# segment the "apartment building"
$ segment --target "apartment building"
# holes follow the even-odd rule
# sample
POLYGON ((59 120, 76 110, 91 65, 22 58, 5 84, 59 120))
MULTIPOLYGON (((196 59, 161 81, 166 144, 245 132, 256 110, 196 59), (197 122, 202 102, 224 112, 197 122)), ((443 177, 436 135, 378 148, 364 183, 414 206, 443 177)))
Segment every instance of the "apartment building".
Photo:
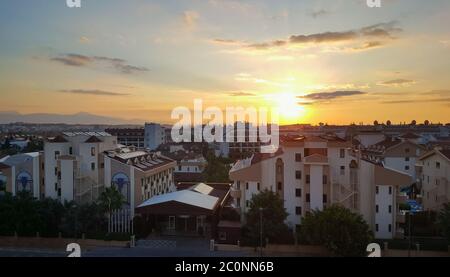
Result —
POLYGON ((117 139, 118 143, 127 146, 134 146, 139 149, 143 149, 145 146, 145 129, 143 128, 108 128, 110 129, 105 129, 105 132, 117 137, 117 139))
POLYGON ((173 190, 173 172, 176 162, 159 154, 145 150, 137 150, 134 146, 128 147, 117 144, 117 138, 105 132, 77 132, 75 133, 64 133, 60 136, 48 140, 44 145, 45 167, 45 196, 64 201, 75 201, 79 203, 88 203, 96 200, 103 190, 107 187, 116 186, 123 195, 126 200, 125 208, 129 208, 134 215, 134 208, 143 201, 155 195, 162 194, 173 190))
POLYGON ((450 149, 446 149, 436 148, 420 157, 416 166, 419 176, 419 187, 421 187, 422 204, 425 210, 439 211, 443 206, 443 204, 450 202, 450 149))
POLYGON ((3 157, 0 161, 0 191, 13 193, 12 194, 16 196, 18 192, 25 191, 32 193, 33 196, 38 199, 43 197, 44 185, 43 162, 43 153, 39 152, 34 152, 32 153, 18 154, 16 155, 3 157))
POLYGON ((176 161, 177 163, 174 172, 174 178, 176 183, 181 182, 199 182, 203 181, 203 173, 207 165, 207 161, 202 154, 197 153, 186 150, 184 148, 174 152, 165 153, 166 156, 176 161))
POLYGON ((399 212, 398 204, 406 201, 406 196, 400 195, 400 187, 412 185, 412 178, 404 173, 384 167, 383 164, 363 159, 359 152, 351 149, 352 143, 335 136, 301 136, 297 137, 283 138, 279 150, 274 154, 255 154, 250 158, 238 161, 230 171, 230 179, 234 182, 231 194, 234 199, 234 204, 241 214, 241 218, 245 223, 245 213, 247 212, 252 196, 266 189, 276 192, 283 199, 288 213, 287 225, 294 230, 301 225, 301 218, 313 210, 321 210, 332 204, 339 204, 361 214, 374 232, 377 238, 386 238, 401 237, 403 232, 401 225, 404 221, 404 217, 399 212))
POLYGON ((388 138, 380 142, 370 146, 362 150, 363 157, 370 160, 383 163, 385 167, 400 171, 411 176, 415 180, 418 178, 415 165, 419 157, 423 155, 426 151, 425 147, 417 143, 417 137, 411 134, 407 134, 398 138, 388 138))
POLYGON ((159 124, 153 123, 146 123, 144 129, 145 134, 144 143, 144 147, 150 150, 155 150, 161 145, 165 143, 166 143, 166 135, 165 128, 159 124))
POLYGON ((92 201, 96 199, 104 185, 101 181, 101 171, 104 167, 101 154, 103 151, 117 148, 117 138, 105 132, 66 132, 61 135, 47 140, 44 144, 45 170, 45 196, 63 201, 75 201, 83 203, 92 201))

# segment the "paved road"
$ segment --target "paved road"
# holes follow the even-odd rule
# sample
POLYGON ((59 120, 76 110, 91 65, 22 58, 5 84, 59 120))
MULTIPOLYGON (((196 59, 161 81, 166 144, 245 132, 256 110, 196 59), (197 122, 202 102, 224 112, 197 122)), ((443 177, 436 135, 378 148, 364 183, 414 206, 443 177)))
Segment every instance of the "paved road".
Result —
MULTIPOLYGON (((137 247, 133 248, 99 247, 84 252, 82 248, 82 256, 85 257, 241 257, 249 255, 246 253, 234 251, 219 251, 211 252, 209 249, 209 241, 198 239, 173 239, 171 238, 158 240, 154 243, 140 243, 137 247), (166 242, 171 241, 171 243, 166 242)), ((49 250, 23 249, 16 249, 0 248, 0 257, 64 257, 69 254, 63 251, 49 250)))

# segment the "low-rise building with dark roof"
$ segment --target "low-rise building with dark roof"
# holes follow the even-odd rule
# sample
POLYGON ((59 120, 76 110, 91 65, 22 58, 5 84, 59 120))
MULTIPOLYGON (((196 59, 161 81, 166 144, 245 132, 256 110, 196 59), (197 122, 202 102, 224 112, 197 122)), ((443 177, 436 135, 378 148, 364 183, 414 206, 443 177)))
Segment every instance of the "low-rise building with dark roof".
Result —
POLYGON ((136 213, 145 218, 146 223, 155 228, 165 235, 184 235, 205 236, 211 238, 217 238, 217 225, 220 220, 220 213, 223 208, 229 204, 230 184, 196 183, 181 183, 177 185, 177 190, 166 194, 154 196, 140 204, 136 209, 136 213))

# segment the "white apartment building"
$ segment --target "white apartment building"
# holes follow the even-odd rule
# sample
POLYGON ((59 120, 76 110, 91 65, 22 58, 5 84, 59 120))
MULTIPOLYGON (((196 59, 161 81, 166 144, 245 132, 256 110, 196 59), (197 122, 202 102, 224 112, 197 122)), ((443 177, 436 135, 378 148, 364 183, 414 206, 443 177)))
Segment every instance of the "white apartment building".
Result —
POLYGON ((400 171, 411 176, 415 181, 418 178, 415 165, 419 157, 423 155, 426 151, 426 148, 420 145, 413 139, 401 138, 403 139, 391 138, 387 138, 387 139, 374 145, 372 145, 362 151, 363 157, 376 162, 382 162, 385 167, 400 171))
POLYGON ((316 209, 321 210, 332 204, 339 204, 361 214, 374 232, 377 238, 386 238, 401 237, 403 232, 400 226, 404 221, 404 216, 399 214, 398 204, 406 201, 406 196, 400 196, 400 187, 412 185, 412 178, 404 173, 391 169, 386 168, 381 164, 372 162, 362 159, 360 153, 351 150, 351 142, 332 136, 317 136, 305 137, 301 136, 282 141, 280 148, 276 154, 255 154, 251 157, 237 162, 230 171, 230 179, 234 182, 231 194, 234 199, 234 205, 241 213, 241 218, 245 223, 245 214, 248 209, 250 201, 254 195, 264 190, 272 190, 283 198, 288 215, 287 222, 288 226, 294 230, 301 224, 301 218, 311 211, 316 209))
POLYGON ((159 124, 153 123, 146 123, 144 129, 144 147, 147 149, 152 150, 156 150, 160 145, 165 143, 166 141, 166 137, 165 128, 159 124))
POLYGON ((109 134, 102 132, 66 132, 61 135, 49 140, 45 142, 44 146, 45 166, 45 196, 55 199, 60 199, 62 202, 67 201, 87 202, 95 200, 98 196, 103 185, 100 178, 100 173, 104 166, 102 159, 101 153, 108 150, 117 148, 117 139, 109 134))
POLYGON ((419 179, 419 183, 421 187, 421 193, 424 210, 428 210, 438 211, 443 208, 443 204, 450 202, 450 149, 445 150, 437 148, 420 157, 417 166, 418 173, 420 177, 419 179))
POLYGON ((11 193, 14 195, 21 191, 26 191, 31 193, 36 198, 42 198, 44 185, 43 166, 43 154, 39 152, 32 152, 34 153, 16 154, 18 155, 8 156, 0 159, 0 191, 6 191, 11 193))

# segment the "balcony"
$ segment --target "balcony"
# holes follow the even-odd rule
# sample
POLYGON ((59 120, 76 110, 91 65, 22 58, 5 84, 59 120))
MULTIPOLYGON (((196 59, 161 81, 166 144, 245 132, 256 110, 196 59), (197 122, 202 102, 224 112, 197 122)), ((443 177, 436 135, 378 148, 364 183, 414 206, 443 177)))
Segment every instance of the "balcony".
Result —
POLYGON ((396 202, 397 200, 397 204, 406 204, 407 200, 408 200, 408 196, 406 195, 397 195, 396 202))
POLYGON ((241 190, 237 189, 233 187, 232 187, 230 191, 231 198, 232 196, 234 199, 241 198, 241 190))

